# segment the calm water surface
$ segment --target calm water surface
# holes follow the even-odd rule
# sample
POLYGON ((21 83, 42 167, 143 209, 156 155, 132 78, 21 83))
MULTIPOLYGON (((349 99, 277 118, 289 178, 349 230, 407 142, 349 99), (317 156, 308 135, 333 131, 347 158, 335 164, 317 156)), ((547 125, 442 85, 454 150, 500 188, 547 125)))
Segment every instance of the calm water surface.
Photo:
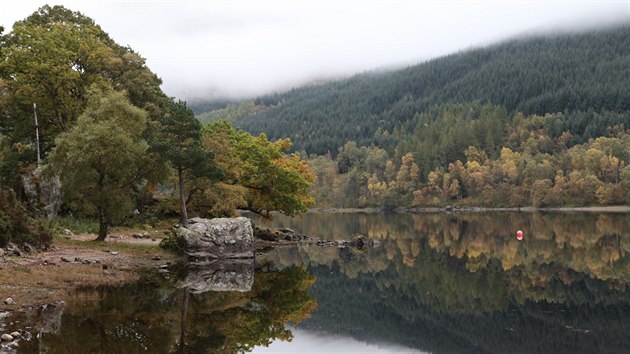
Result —
POLYGON ((268 225, 292 228, 298 232, 331 240, 350 240, 360 234, 380 242, 378 246, 361 250, 353 248, 322 248, 311 246, 281 248, 258 256, 255 264, 236 267, 220 266, 206 272, 224 280, 234 276, 233 285, 236 290, 244 279, 254 279, 249 291, 213 291, 188 295, 181 285, 189 270, 176 266, 166 276, 151 271, 140 282, 115 288, 81 289, 63 307, 45 310, 42 314, 21 320, 34 322, 32 331, 41 335, 29 342, 21 342, 20 352, 75 353, 225 353, 240 352, 271 353, 349 353, 424 352, 441 353, 630 353, 630 216, 623 214, 570 214, 497 213, 416 215, 404 214, 312 214, 299 218, 278 217, 268 225), (525 232, 525 239, 519 242, 514 235, 519 228, 525 232))

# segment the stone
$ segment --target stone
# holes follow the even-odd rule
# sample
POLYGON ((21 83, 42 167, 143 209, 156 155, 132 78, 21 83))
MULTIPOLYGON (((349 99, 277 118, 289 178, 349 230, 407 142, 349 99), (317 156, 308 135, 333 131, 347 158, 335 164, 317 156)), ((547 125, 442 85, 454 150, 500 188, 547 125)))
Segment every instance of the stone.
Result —
POLYGON ((254 258, 254 246, 253 229, 251 221, 247 218, 243 217, 227 218, 204 219, 191 225, 187 228, 181 227, 175 228, 173 231, 178 238, 182 240, 183 247, 186 253, 191 257, 198 259, 229 259, 250 258, 254 258))
POLYGON ((11 298, 9 297, 4 300, 4 304, 7 305, 14 305, 15 303, 15 301, 11 298))
POLYGON ((36 252, 36 248, 28 243, 24 242, 23 245, 24 250, 28 253, 32 253, 36 252))
POLYGON ((22 337, 21 336, 21 334, 19 332, 15 331, 9 334, 14 338, 22 337))
POLYGON ((1 248, 0 249, 0 257, 4 256, 5 254, 5 250, 1 248))
POLYGON ((185 276, 176 284, 180 288, 187 288, 190 293, 197 294, 212 291, 233 291, 246 292, 251 290, 254 280, 254 259, 226 259, 224 260, 216 260, 209 262, 192 262, 187 265, 185 276))
POLYGON ((62 255, 61 260, 64 262, 72 262, 72 260, 66 257, 63 257, 62 255))
POLYGON ((155 256, 151 258, 151 260, 158 261, 161 259, 159 256, 155 256))
POLYGON ((7 334, 3 334, 0 338, 3 341, 13 341, 14 338, 11 335, 7 334))
POLYGON ((73 236, 74 234, 71 230, 67 229, 63 229, 65 230, 63 232, 65 236, 73 236))
POLYGON ((20 257, 22 253, 21 249, 15 244, 11 242, 9 242, 6 247, 6 251, 7 255, 17 256, 20 257))
POLYGON ((202 223, 206 221, 207 219, 202 218, 198 217, 194 217, 194 218, 189 219, 189 224, 202 223))
POLYGON ((112 250, 111 255, 115 255, 114 256, 119 254, 119 252, 113 251, 112 250))

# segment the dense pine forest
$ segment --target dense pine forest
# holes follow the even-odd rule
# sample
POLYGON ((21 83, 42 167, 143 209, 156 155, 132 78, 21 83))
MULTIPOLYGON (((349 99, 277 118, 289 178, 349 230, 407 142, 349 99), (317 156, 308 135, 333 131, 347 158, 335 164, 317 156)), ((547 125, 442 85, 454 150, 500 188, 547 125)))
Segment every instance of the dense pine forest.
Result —
POLYGON ((630 184, 628 128, 630 110, 630 27, 617 27, 587 32, 523 38, 454 54, 400 70, 361 74, 348 79, 243 101, 197 115, 201 121, 224 119, 252 133, 264 132, 271 138, 290 137, 296 150, 308 156, 318 176, 314 190, 319 206, 352 207, 378 206, 387 208, 463 204, 490 206, 568 206, 626 203, 630 184))

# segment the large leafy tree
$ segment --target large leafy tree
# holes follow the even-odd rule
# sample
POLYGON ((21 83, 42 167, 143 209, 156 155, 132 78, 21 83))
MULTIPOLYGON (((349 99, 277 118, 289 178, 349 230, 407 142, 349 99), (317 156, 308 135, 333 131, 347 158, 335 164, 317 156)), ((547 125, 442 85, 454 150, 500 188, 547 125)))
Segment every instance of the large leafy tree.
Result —
POLYGON ((132 105, 124 93, 106 87, 102 89, 95 89, 89 94, 86 109, 79 117, 76 126, 56 138, 56 145, 48 159, 52 172, 59 174, 62 180, 64 197, 70 206, 86 214, 97 215, 99 222, 99 232, 97 240, 105 240, 110 224, 129 214, 133 208, 132 197, 134 184, 138 182, 147 145, 142 136, 146 123, 146 112, 132 105))
POLYGON ((226 173, 221 189, 209 189, 209 195, 218 206, 227 205, 246 209, 262 215, 268 217, 273 210, 289 215, 296 215, 304 212, 314 203, 314 199, 309 192, 309 188, 314 180, 315 176, 304 161, 296 154, 286 155, 291 146, 290 139, 282 139, 271 143, 263 133, 256 137, 242 130, 232 127, 228 122, 216 122, 205 127, 203 139, 206 148, 213 152, 218 156, 230 156, 229 159, 216 160, 218 164, 226 173), (224 202, 224 195, 229 195, 233 204, 224 202))
POLYGON ((28 155, 18 151, 23 144, 32 144, 34 140, 33 103, 37 103, 42 151, 45 155, 53 148, 56 136, 73 127, 86 105, 88 89, 91 85, 108 83, 118 90, 125 90, 133 105, 146 109, 155 114, 159 114, 166 98, 160 88, 161 80, 148 69, 143 58, 129 48, 118 45, 90 18, 60 6, 50 7, 46 5, 22 21, 16 22, 9 33, 0 36, 0 126, 9 137, 6 147, 11 158, 4 162, 12 164, 3 170, 13 171, 14 179, 20 166, 29 165, 37 159, 33 148, 28 155))
POLYGON ((202 147, 201 140, 201 125, 184 101, 172 101, 168 106, 168 113, 159 119, 156 136, 151 145, 151 150, 170 162, 173 168, 177 171, 181 222, 183 226, 188 226, 188 214, 186 206, 186 174, 190 173, 195 176, 208 178, 212 180, 221 178, 221 171, 213 162, 213 154, 202 147))

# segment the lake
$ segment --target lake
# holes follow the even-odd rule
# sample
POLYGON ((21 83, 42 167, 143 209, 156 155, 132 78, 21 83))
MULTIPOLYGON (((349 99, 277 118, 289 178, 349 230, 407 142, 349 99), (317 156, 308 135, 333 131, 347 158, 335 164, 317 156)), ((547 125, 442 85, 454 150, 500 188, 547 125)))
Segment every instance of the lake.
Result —
POLYGON ((151 270, 137 283, 114 287, 80 289, 70 300, 53 308, 35 308, 18 319, 32 327, 33 340, 20 342, 20 352, 77 353, 221 353, 244 352, 265 353, 391 353, 630 353, 630 214, 499 212, 501 213, 403 214, 310 213, 301 218, 278 217, 264 225, 290 228, 298 232, 330 240, 351 240, 359 235, 379 242, 367 248, 301 246, 278 248, 257 255, 255 264, 218 266, 212 274, 229 278, 234 289, 249 281, 249 291, 211 291, 192 295, 181 288, 181 279, 192 271, 182 266, 173 266, 164 275, 151 270), (520 241, 515 238, 516 230, 523 230, 524 238, 520 241))

